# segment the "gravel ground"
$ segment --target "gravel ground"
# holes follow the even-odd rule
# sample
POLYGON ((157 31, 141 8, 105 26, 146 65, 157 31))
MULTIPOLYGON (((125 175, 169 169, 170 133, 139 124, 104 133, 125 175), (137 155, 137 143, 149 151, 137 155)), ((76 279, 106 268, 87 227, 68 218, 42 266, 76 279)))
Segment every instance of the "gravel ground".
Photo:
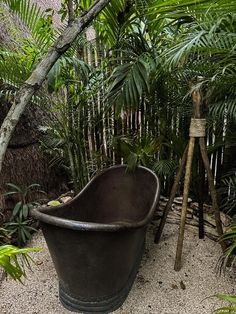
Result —
MULTIPOLYGON (((199 240, 197 234, 186 230, 183 257, 183 266, 181 272, 175 272, 173 269, 177 237, 177 226, 167 224, 161 242, 158 246, 153 243, 154 224, 150 226, 147 238, 146 250, 143 259, 141 267, 131 291, 126 301, 121 308, 114 312, 115 314, 210 314, 216 308, 222 305, 217 299, 212 296, 219 292, 224 293, 235 294, 235 270, 228 270, 225 276, 220 277, 216 274, 215 269, 220 254, 220 249, 219 245, 209 239, 199 240)), ((33 254, 36 264, 32 266, 32 271, 28 271, 28 278, 24 286, 8 278, 1 283, 0 298, 0 313, 3 314, 69 314, 70 312, 62 307, 58 299, 57 277, 47 248, 41 232, 34 236, 30 246, 43 247, 43 251, 39 252, 33 254)))

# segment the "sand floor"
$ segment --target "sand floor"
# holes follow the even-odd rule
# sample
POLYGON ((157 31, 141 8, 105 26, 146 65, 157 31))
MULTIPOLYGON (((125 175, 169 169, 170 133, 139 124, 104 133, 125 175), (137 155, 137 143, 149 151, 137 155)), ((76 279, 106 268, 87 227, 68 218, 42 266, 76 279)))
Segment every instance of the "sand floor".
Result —
MULTIPOLYGON (((175 272, 173 269, 177 237, 177 226, 173 225, 167 224, 165 228, 161 243, 157 245, 153 243, 154 224, 151 224, 147 237, 146 250, 143 259, 142 264, 132 289, 127 299, 121 308, 112 313, 119 314, 209 314, 213 312, 212 311, 223 304, 213 297, 216 293, 225 293, 236 294, 235 279, 235 270, 228 270, 224 277, 217 275, 215 268, 220 254, 220 248, 218 244, 207 238, 203 240, 199 240, 197 235, 187 230, 185 237, 183 256, 183 266, 180 272, 175 272)), ((33 256, 36 262, 32 267, 32 271, 28 271, 28 278, 23 285, 9 278, 5 279, 1 284, 0 293, 0 314, 67 314, 72 313, 63 308, 58 299, 58 288, 57 277, 47 248, 41 231, 34 236, 30 246, 39 247, 43 247, 43 251, 34 253, 33 256)))

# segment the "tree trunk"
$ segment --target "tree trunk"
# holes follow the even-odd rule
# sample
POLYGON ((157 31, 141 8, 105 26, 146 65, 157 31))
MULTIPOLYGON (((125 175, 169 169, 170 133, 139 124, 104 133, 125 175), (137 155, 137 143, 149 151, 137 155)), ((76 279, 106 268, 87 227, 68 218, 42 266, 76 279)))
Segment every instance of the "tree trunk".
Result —
POLYGON ((86 13, 72 22, 59 37, 53 46, 48 51, 43 59, 39 63, 28 79, 19 90, 16 96, 15 100, 2 125, 0 131, 0 173, 1 171, 4 158, 9 142, 16 126, 21 116, 34 93, 41 87, 49 72, 60 56, 66 52, 77 37, 101 11, 111 0, 96 0, 86 13))

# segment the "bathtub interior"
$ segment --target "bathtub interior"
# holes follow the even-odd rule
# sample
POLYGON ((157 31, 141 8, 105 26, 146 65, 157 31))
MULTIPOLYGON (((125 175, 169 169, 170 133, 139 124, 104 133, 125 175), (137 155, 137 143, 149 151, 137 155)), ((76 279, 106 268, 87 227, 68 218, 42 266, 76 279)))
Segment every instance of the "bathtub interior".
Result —
POLYGON ((111 223, 123 223, 121 222, 135 223, 143 220, 148 214, 153 204, 159 186, 155 176, 144 168, 139 168, 133 173, 127 173, 126 167, 116 167, 104 172, 89 183, 81 193, 70 202, 61 206, 47 208, 45 213, 49 215, 66 219, 85 222, 102 223, 108 224, 111 223))

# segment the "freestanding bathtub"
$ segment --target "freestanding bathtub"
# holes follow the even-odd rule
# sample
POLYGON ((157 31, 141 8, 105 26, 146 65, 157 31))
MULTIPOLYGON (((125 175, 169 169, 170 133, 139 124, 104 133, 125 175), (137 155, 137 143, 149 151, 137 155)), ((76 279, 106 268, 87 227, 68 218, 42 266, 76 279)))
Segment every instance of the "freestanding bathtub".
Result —
POLYGON ((59 294, 60 300, 65 307, 73 312, 92 313, 108 313, 118 308, 125 300, 136 276, 140 263, 144 246, 146 230, 148 223, 151 219, 158 203, 160 187, 158 178, 153 172, 144 167, 139 167, 131 174, 126 172, 126 165, 112 167, 102 172, 91 180, 83 190, 72 200, 65 204, 54 207, 34 208, 31 212, 32 216, 39 220, 59 279, 59 294))

